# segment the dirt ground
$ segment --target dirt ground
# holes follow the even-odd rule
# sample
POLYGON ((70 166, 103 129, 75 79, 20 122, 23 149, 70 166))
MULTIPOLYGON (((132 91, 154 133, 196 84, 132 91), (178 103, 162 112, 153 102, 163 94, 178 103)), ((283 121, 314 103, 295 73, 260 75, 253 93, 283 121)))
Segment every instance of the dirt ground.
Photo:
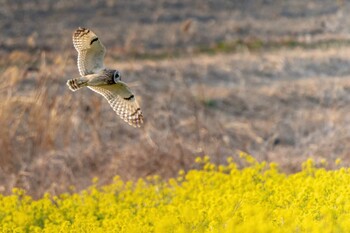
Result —
POLYGON ((350 116, 350 52, 349 39, 350 19, 347 15, 350 9, 350 4, 345 1, 279 1, 275 0, 247 1, 178 1, 174 0, 104 1, 18 1, 0 0, 0 27, 2 34, 0 45, 0 180, 0 192, 8 195, 13 187, 21 187, 36 198, 47 192, 55 194, 80 190, 90 185, 93 177, 99 177, 99 184, 108 184, 117 175, 128 181, 151 175, 159 175, 166 179, 175 176, 180 169, 186 170, 199 167, 193 162, 197 156, 209 155, 214 163, 224 163, 229 156, 239 163, 238 151, 248 152, 259 160, 278 162, 282 170, 288 173, 300 170, 303 161, 311 157, 320 165, 326 163, 327 169, 350 165, 350 116), (107 49, 106 65, 120 70, 124 81, 135 91, 144 113, 145 123, 141 129, 132 128, 117 117, 104 99, 87 89, 73 93, 65 85, 67 79, 78 76, 76 54, 71 41, 72 32, 79 26, 88 27, 97 33, 107 49), (336 158, 343 160, 340 165, 335 163, 336 158), (274 46, 264 46, 272 42, 274 46))

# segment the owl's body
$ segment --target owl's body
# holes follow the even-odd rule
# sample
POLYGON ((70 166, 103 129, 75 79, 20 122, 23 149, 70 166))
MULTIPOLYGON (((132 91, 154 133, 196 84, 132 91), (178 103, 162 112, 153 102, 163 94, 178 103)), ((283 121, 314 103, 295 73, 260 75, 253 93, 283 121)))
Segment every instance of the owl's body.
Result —
POLYGON ((105 53, 105 48, 102 44, 97 36, 90 30, 83 28, 78 28, 73 35, 73 44, 78 53, 78 67, 81 77, 66 81, 68 86, 73 92, 81 88, 86 87, 105 97, 115 112, 126 122, 135 127, 140 127, 143 122, 143 117, 142 112, 136 100, 134 95, 130 89, 125 83, 121 81, 121 77, 119 71, 112 69, 105 68, 103 61, 105 53))
POLYGON ((120 76, 118 70, 104 69, 95 74, 88 74, 84 76, 78 78, 72 79, 67 82, 69 88, 73 91, 75 91, 83 87, 101 86, 106 85, 111 85, 115 84, 120 81, 121 81, 120 76), (120 78, 116 77, 116 81, 115 82, 114 78, 115 75, 119 77, 120 78))

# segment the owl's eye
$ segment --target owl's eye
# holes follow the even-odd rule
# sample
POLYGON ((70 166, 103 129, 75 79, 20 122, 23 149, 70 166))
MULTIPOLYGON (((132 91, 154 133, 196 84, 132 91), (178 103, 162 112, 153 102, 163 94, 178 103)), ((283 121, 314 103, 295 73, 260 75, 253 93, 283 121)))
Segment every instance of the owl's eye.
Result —
POLYGON ((114 76, 114 81, 116 82, 121 80, 121 77, 119 71, 115 71, 114 76))

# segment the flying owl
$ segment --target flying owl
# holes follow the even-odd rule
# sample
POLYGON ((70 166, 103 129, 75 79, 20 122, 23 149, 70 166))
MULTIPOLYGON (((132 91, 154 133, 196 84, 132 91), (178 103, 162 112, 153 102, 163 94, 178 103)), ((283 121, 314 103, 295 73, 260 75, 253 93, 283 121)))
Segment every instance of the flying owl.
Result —
POLYGON ((110 105, 116 113, 118 115, 127 123, 135 127, 140 127, 143 122, 143 115, 139 105, 133 93, 126 83, 122 82, 120 72, 117 70, 106 68, 104 65, 105 48, 95 33, 88 29, 79 27, 73 34, 73 44, 78 53, 77 63, 79 71, 81 77, 68 80, 67 84, 71 91, 75 91, 81 88, 86 87, 105 97, 110 105))

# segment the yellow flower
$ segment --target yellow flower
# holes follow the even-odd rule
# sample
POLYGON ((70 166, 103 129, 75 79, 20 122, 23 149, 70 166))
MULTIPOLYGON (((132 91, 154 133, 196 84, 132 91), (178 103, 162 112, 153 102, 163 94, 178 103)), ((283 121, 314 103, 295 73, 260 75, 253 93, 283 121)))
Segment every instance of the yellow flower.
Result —
MULTIPOLYGON (((215 165, 209 162, 209 157, 205 157, 202 170, 191 170, 185 173, 182 169, 177 177, 164 181, 160 176, 152 176, 132 182, 123 182, 119 177, 115 177, 112 184, 100 188, 96 186, 97 178, 91 187, 79 193, 68 193, 57 196, 46 194, 40 199, 34 200, 22 190, 15 188, 12 194, 7 196, 0 195, 0 232, 116 232, 182 232, 317 232, 350 232, 349 214, 350 204, 349 198, 350 192, 348 185, 350 181, 350 171, 347 167, 328 171, 323 168, 317 168, 311 159, 304 162, 302 171, 288 175, 278 171, 278 166, 274 163, 257 162, 253 157, 245 153, 241 153, 242 159, 247 162, 247 166, 240 169, 232 160, 228 160, 228 165, 215 165)), ((325 160, 320 162, 325 165, 325 160)))

